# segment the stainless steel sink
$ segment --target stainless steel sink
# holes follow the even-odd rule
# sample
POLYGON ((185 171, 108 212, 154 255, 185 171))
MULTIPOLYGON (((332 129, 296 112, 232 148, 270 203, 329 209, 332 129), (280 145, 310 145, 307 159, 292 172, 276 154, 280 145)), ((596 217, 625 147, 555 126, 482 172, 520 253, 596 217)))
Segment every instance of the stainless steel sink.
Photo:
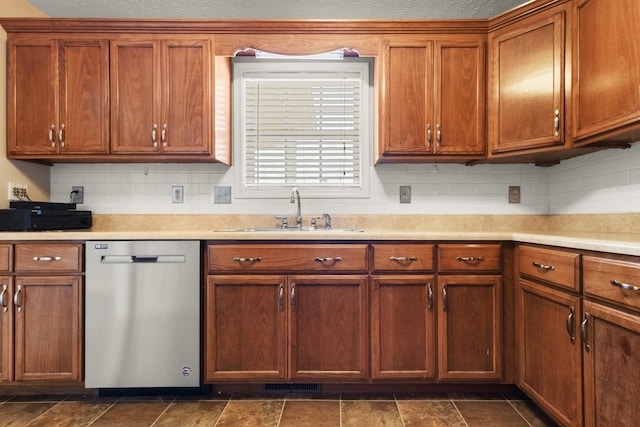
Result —
POLYGON ((339 232, 362 232, 365 230, 355 229, 327 229, 321 228, 315 229, 308 227, 303 227, 299 228, 295 227, 289 228, 246 228, 226 230, 216 230, 222 232, 339 232))

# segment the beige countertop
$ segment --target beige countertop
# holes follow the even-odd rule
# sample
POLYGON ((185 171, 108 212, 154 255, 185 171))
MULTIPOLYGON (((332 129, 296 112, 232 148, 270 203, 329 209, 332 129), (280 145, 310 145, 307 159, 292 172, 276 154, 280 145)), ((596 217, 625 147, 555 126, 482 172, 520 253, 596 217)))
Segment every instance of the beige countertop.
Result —
POLYGON ((334 217, 334 230, 298 231, 258 231, 254 232, 234 231, 249 227, 275 227, 271 216, 217 215, 94 215, 94 227, 90 230, 72 231, 0 232, 0 241, 66 241, 109 240, 223 240, 244 241, 248 240, 311 241, 323 240, 338 241, 366 240, 447 241, 513 241, 640 256, 640 233, 635 232, 638 216, 634 214, 621 215, 563 216, 458 216, 452 215, 434 216, 412 215, 341 217, 334 217))

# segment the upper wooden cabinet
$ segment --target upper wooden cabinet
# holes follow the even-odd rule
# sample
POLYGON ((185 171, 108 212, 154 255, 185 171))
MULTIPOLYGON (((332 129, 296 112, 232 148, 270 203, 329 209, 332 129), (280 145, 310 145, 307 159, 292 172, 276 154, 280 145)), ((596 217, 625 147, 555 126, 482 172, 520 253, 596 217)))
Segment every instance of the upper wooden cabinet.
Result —
POLYGON ((490 150, 490 157, 506 153, 521 152, 525 150, 538 150, 565 146, 565 126, 567 119, 565 108, 565 76, 566 28, 568 5, 562 5, 553 9, 506 26, 490 34, 489 47, 490 67, 488 111, 488 134, 490 150))
POLYGON ((212 114, 211 89, 213 82, 212 41, 208 39, 183 40, 160 40, 149 38, 134 38, 112 41, 111 46, 112 147, 114 154, 136 154, 151 153, 174 154, 197 154, 208 155, 211 151, 213 118, 212 114))
POLYGON ((58 155, 62 156, 107 154, 109 150, 109 74, 108 67, 109 59, 108 40, 74 38, 69 40, 35 37, 8 41, 8 124, 7 152, 9 158, 26 158, 39 159, 58 155))
POLYGON ((380 124, 378 162, 426 161, 433 156, 433 160, 463 162, 484 157, 485 151, 484 127, 485 109, 484 83, 485 43, 480 39, 460 40, 452 35, 449 39, 433 40, 420 36, 389 37, 383 40, 382 67, 382 79, 379 108, 380 124))
POLYGON ((640 139, 640 54, 640 3, 636 0, 575 0, 575 16, 573 74, 573 112, 574 116, 573 133, 574 138, 585 143, 601 141, 623 141, 632 142, 640 139))

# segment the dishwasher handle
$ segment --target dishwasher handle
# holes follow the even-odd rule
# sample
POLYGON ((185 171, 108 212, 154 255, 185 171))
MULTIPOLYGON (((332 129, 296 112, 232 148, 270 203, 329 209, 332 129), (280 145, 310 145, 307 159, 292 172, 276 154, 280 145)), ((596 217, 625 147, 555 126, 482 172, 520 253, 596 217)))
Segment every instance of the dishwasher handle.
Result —
POLYGON ((159 264, 164 263, 186 263, 186 255, 146 255, 142 256, 130 255, 103 255, 101 258, 101 264, 120 264, 143 263, 155 263, 159 264))

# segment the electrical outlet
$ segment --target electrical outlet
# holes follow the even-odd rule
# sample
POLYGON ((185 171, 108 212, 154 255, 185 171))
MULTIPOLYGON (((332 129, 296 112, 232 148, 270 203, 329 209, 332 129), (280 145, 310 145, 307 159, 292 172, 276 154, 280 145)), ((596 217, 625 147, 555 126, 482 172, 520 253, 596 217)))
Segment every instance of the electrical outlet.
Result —
POLYGON ((28 185, 26 184, 17 183, 9 182, 8 185, 8 200, 13 201, 29 201, 28 190, 28 185))
POLYGON ((509 186, 508 199, 509 203, 515 204, 519 204, 521 199, 521 197, 520 186, 509 186))
POLYGON ((231 204, 231 186, 214 186, 214 204, 231 204))
POLYGON ((399 199, 400 203, 411 203, 411 186, 400 186, 400 194, 399 199))
POLYGON ((184 201, 184 190, 183 186, 179 185, 174 185, 172 188, 172 203, 183 203, 184 201))
POLYGON ((84 202, 84 187, 82 186, 72 186, 72 190, 70 194, 70 203, 83 204, 84 202))

